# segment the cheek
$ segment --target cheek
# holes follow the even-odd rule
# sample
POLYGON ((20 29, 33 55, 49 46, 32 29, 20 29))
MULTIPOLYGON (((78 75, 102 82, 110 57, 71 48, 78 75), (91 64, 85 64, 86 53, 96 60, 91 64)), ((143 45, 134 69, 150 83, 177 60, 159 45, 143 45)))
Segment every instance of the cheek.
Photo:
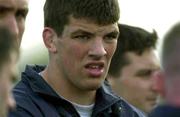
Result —
POLYGON ((80 58, 82 53, 83 53, 83 51, 81 47, 79 46, 75 46, 77 47, 73 47, 72 49, 74 56, 77 56, 75 57, 80 58))
POLYGON ((74 44, 70 46, 70 51, 72 52, 70 52, 73 58, 74 57, 78 59, 81 59, 85 56, 87 48, 87 46, 76 44, 74 44))
POLYGON ((105 46, 105 49, 110 58, 112 58, 112 57, 114 54, 116 48, 116 44, 114 44, 116 43, 105 46))
POLYGON ((19 35, 21 38, 23 34, 25 29, 25 20, 20 21, 18 23, 19 35))
POLYGON ((124 86, 134 89, 131 87, 134 87, 134 83, 136 83, 131 81, 131 80, 124 80, 123 82, 124 86))
POLYGON ((136 99, 137 103, 140 98, 141 100, 144 94, 144 92, 141 86, 138 86, 142 84, 138 84, 138 80, 136 83, 136 81, 132 81, 132 79, 128 81, 126 81, 124 82, 124 86, 127 96, 131 99, 135 101, 136 99))
POLYGON ((124 93, 128 99, 133 100, 137 98, 138 96, 139 98, 139 92, 140 92, 136 85, 138 84, 136 84, 130 80, 125 80, 122 82, 122 86, 124 87, 122 87, 124 91, 124 93))
POLYGON ((139 83, 139 81, 131 79, 127 79, 123 81, 124 86, 128 88, 128 89, 133 91, 141 89, 141 88, 138 86, 142 84, 139 83))
POLYGON ((68 47, 64 47, 65 49, 66 50, 62 49, 64 50, 60 52, 64 54, 61 54, 63 59, 63 62, 64 66, 70 68, 70 69, 76 67, 76 64, 80 64, 78 63, 82 62, 84 55, 85 51, 84 53, 85 50, 82 45, 81 47, 79 44, 75 44, 71 43, 72 44, 68 44, 68 47))

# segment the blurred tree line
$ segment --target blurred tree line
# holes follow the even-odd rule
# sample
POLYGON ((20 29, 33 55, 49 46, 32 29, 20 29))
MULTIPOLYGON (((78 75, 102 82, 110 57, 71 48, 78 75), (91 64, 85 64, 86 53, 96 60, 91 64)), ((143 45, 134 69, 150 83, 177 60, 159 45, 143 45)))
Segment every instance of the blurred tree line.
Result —
POLYGON ((47 65, 48 61, 48 54, 47 50, 44 45, 39 43, 39 44, 36 45, 32 47, 25 49, 21 49, 21 53, 19 63, 19 69, 20 71, 18 72, 21 72, 25 70, 25 66, 28 65, 32 65, 36 64, 41 65, 47 65))

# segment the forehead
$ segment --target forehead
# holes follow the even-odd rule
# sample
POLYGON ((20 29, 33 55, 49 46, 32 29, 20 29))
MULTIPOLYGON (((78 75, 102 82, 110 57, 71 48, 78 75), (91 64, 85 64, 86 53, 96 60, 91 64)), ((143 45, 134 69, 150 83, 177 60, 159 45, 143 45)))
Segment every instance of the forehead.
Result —
POLYGON ((0 7, 6 7, 14 9, 23 9, 28 7, 28 1, 30 0, 0 0, 0 7))
POLYGON ((102 33, 106 33, 114 31, 120 32, 119 31, 117 23, 113 24, 105 25, 99 25, 95 23, 94 22, 87 19, 76 19, 72 17, 70 17, 69 24, 65 26, 65 29, 69 29, 70 32, 73 32, 77 30, 81 30, 93 33, 100 33, 98 34, 102 33))
POLYGON ((0 0, 0 5, 3 6, 14 6, 15 4, 15 0, 0 0))
POLYGON ((28 6, 28 4, 29 0, 14 0, 17 8, 27 8, 28 6))
POLYGON ((160 67, 160 64, 158 59, 154 51, 152 50, 148 50, 144 52, 143 51, 142 55, 139 55, 133 52, 128 52, 126 55, 128 59, 130 62, 131 63, 128 65, 134 66, 137 70, 138 68, 142 69, 144 68, 145 69, 149 69, 147 68, 152 69, 156 69, 160 67))

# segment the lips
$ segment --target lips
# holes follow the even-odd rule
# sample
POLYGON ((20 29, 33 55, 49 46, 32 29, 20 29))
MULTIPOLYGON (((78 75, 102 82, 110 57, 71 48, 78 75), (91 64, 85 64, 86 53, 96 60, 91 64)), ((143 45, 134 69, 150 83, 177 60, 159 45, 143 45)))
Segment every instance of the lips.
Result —
POLYGON ((151 102, 152 105, 155 105, 157 102, 157 98, 155 97, 150 97, 152 98, 147 98, 148 101, 151 102))
POLYGON ((104 63, 102 62, 92 62, 94 63, 89 63, 85 65, 85 67, 87 74, 91 77, 101 77, 103 73, 104 69, 104 63))

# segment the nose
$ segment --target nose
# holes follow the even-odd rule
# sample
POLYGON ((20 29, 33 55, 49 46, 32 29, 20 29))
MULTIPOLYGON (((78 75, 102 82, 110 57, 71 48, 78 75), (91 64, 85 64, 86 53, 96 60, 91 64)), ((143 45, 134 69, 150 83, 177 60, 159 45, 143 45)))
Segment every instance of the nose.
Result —
POLYGON ((6 21, 5 20, 6 24, 5 25, 7 26, 15 38, 16 40, 18 38, 19 30, 16 18, 14 15, 8 15, 10 16, 5 19, 6 21))
POLYGON ((105 49, 105 47, 102 39, 98 39, 94 41, 91 46, 89 53, 89 55, 93 57, 98 59, 101 58, 101 57, 106 55, 107 53, 105 49))
POLYGON ((155 71, 157 72, 153 73, 152 80, 152 90, 156 92, 160 92, 161 88, 161 84, 160 86, 161 82, 160 81, 161 75, 159 71, 155 71))

